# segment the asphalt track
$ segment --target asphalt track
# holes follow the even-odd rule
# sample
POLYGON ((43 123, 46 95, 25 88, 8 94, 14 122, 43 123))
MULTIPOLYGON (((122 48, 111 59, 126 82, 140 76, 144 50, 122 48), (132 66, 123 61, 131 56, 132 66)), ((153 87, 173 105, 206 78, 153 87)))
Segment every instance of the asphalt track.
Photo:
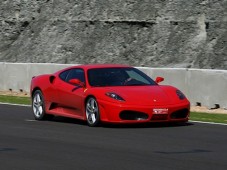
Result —
POLYGON ((133 170, 141 170, 145 169, 149 170, 153 169, 158 170, 177 170, 194 169, 199 170, 210 169, 223 170, 227 169, 227 126, 193 123, 177 125, 161 124, 121 125, 103 125, 102 127, 92 128, 88 127, 85 123, 77 120, 58 117, 51 121, 34 121, 30 107, 0 105, 0 170, 32 170, 49 169, 53 170, 62 169, 84 170, 82 169, 133 170))

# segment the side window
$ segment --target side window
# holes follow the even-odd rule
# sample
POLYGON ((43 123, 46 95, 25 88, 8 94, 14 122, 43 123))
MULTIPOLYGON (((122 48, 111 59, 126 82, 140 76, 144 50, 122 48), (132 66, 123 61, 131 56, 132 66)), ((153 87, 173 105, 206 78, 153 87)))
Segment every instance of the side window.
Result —
POLYGON ((65 81, 67 76, 70 71, 71 70, 67 70, 61 73, 60 74, 59 76, 61 80, 65 81))
POLYGON ((67 82, 72 79, 79 79, 80 81, 85 83, 85 78, 84 71, 81 69, 71 69, 69 73, 68 73, 66 78, 65 81, 67 82))

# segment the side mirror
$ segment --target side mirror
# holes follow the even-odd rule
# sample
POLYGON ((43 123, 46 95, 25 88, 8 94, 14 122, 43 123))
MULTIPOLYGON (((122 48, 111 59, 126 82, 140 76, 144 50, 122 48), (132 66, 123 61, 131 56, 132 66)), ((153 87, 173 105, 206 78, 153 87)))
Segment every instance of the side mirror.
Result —
POLYGON ((158 83, 162 82, 163 80, 164 82, 164 78, 162 77, 156 77, 156 78, 155 82, 158 83))
POLYGON ((82 82, 78 79, 70 79, 69 82, 70 83, 74 85, 84 87, 84 83, 82 82))

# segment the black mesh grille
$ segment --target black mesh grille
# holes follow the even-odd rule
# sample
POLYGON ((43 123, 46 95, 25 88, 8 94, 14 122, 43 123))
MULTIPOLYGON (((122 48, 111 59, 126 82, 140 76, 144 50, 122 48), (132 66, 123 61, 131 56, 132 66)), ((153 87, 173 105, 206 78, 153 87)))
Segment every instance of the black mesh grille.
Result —
POLYGON ((170 119, 178 119, 187 118, 189 111, 188 109, 183 109, 176 111, 172 113, 170 117, 172 118, 170 119))
POLYGON ((152 117, 151 121, 152 120, 167 120, 168 118, 168 114, 153 114, 152 117))
POLYGON ((144 120, 148 119, 148 115, 145 113, 134 111, 122 111, 120 114, 120 118, 123 120, 144 120))

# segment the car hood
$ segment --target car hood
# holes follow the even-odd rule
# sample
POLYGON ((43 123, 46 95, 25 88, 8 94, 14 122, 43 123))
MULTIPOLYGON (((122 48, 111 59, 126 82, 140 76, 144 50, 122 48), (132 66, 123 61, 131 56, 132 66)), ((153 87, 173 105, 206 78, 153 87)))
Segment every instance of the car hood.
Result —
POLYGON ((105 91, 108 92, 113 92, 119 95, 125 100, 127 104, 146 105, 156 105, 171 104, 175 101, 174 100, 168 93, 168 91, 172 91, 176 88, 168 87, 168 90, 167 90, 161 86, 157 85, 152 85, 154 86, 130 86, 116 87, 106 88, 105 91))

